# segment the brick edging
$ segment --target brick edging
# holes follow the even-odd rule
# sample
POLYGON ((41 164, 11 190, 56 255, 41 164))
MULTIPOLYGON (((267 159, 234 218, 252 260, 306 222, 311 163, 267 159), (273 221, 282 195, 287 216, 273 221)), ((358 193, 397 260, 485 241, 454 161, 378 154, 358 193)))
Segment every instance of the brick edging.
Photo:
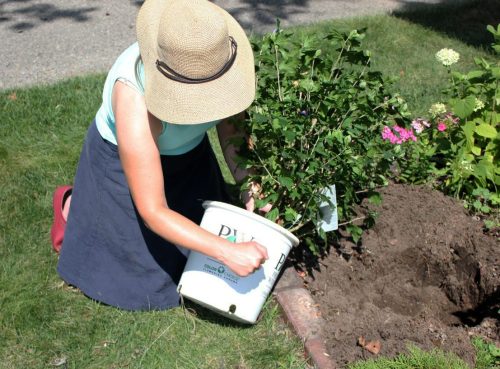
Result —
POLYGON ((295 271, 293 267, 287 267, 275 286, 273 294, 280 305, 285 315, 288 322, 303 342, 307 354, 317 369, 335 369, 335 365, 328 355, 323 337, 322 328, 324 325, 324 321, 318 308, 308 290, 304 288, 301 280, 295 271))

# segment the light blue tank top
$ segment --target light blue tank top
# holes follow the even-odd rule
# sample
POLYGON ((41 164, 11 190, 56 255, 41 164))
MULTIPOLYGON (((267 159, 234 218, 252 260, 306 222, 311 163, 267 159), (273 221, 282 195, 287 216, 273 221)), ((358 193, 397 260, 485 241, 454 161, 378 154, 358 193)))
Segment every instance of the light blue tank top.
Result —
MULTIPOLYGON (((104 86, 103 93, 102 104, 96 115, 96 125, 99 132, 102 137, 117 146, 115 118, 112 108, 112 93, 115 82, 119 79, 125 80, 129 86, 133 87, 144 96, 144 68, 140 57, 139 49, 137 41, 124 51, 117 59, 108 74, 104 86)), ((199 144, 202 140, 207 130, 219 123, 220 120, 197 124, 171 124, 163 121, 163 130, 158 139, 158 144, 161 155, 179 155, 188 152, 199 144)))

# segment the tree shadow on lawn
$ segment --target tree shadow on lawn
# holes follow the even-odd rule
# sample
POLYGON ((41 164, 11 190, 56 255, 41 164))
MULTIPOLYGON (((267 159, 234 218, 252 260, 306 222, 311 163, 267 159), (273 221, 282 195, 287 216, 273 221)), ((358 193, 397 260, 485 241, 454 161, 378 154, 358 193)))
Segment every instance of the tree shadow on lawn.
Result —
POLYGON ((398 0, 403 4, 401 9, 393 12, 394 16, 423 26, 457 39, 472 46, 488 49, 493 40, 492 35, 486 31, 486 25, 492 25, 496 28, 497 24, 500 23, 500 0, 469 0, 461 1, 451 0, 446 0, 438 4, 431 4, 418 1, 398 0))

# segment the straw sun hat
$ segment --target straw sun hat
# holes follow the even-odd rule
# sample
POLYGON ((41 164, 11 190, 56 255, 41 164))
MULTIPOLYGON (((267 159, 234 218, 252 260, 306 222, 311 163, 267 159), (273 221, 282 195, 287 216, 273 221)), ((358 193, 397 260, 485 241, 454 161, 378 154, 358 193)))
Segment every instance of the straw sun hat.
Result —
POLYGON ((137 36, 145 73, 145 100, 148 111, 161 120, 177 124, 197 124, 224 118, 239 113, 250 106, 255 96, 255 77, 253 53, 248 39, 243 29, 231 15, 216 5, 206 0, 146 0, 139 12, 137 20, 137 36))

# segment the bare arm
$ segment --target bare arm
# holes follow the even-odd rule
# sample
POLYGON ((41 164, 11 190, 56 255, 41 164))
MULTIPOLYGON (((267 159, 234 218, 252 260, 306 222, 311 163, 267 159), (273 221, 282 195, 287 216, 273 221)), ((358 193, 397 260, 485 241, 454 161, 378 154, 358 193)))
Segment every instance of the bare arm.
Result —
POLYGON ((113 110, 115 114, 119 154, 132 197, 140 215, 147 227, 160 236, 174 244, 205 254, 216 259, 225 264, 237 274, 243 276, 248 275, 261 265, 267 257, 267 252, 264 247, 254 242, 241 243, 236 245, 203 229, 187 218, 169 208, 164 191, 164 183, 160 155, 157 145, 157 139, 162 129, 162 123, 147 111, 143 97, 131 88, 118 81, 113 88, 113 110))

